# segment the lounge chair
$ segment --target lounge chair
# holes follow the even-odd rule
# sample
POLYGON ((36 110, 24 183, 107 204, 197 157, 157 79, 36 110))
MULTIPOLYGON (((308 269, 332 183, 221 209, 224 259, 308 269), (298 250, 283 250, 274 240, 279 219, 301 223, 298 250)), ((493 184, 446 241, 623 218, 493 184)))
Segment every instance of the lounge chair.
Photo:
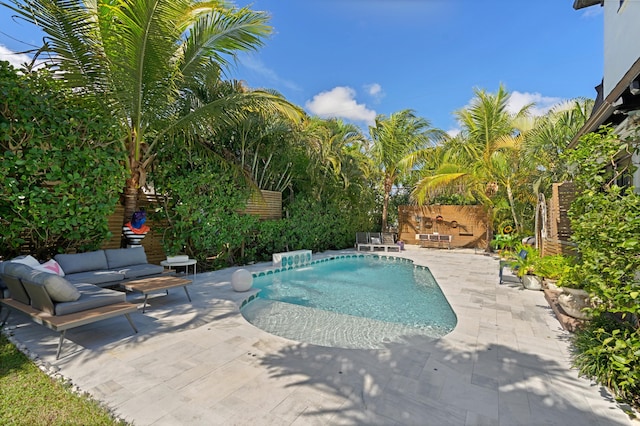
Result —
POLYGON ((372 250, 372 247, 371 247, 369 238, 369 234, 365 232, 357 232, 356 235, 356 250, 359 251, 363 248, 367 248, 367 250, 372 250))

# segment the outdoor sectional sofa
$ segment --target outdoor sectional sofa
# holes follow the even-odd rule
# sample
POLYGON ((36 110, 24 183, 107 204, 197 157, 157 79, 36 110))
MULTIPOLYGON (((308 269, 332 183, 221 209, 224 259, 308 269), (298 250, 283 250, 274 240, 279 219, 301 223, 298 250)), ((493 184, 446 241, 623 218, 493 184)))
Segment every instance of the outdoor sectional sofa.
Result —
POLYGON ((82 253, 68 254, 58 254, 54 258, 64 272, 65 278, 72 283, 87 283, 94 284, 100 287, 109 287, 116 286, 122 282, 162 274, 165 268, 159 265, 149 264, 143 246, 133 248, 109 249, 82 253))
POLYGON ((0 307, 6 307, 7 311, 0 323, 0 327, 4 326, 11 308, 27 314, 37 323, 61 333, 56 354, 56 360, 60 355, 66 330, 121 315, 125 316, 136 333, 137 329, 131 320, 130 313, 137 311, 137 305, 126 302, 126 293, 102 287, 112 286, 124 281, 161 274, 165 270, 161 266, 147 264, 144 248, 117 249, 67 255, 58 255, 54 257, 62 269, 60 274, 42 271, 38 264, 19 263, 15 261, 3 262, 0 276, 9 293, 0 298, 0 307))

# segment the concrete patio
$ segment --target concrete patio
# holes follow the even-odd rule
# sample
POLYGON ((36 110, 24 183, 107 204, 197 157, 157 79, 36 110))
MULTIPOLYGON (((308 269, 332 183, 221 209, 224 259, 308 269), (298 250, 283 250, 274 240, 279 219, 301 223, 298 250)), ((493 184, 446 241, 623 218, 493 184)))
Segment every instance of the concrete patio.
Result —
MULTIPOLYGON (((58 373, 111 408, 116 415, 137 425, 558 425, 636 425, 615 402, 605 389, 579 377, 570 366, 569 334, 562 329, 541 292, 526 290, 515 282, 498 285, 498 260, 472 250, 436 250, 408 246, 406 252, 383 254, 406 257, 430 268, 458 317, 458 325, 452 333, 438 340, 413 335, 378 350, 337 349, 295 342, 269 334, 247 323, 239 312, 239 304, 251 294, 232 292, 229 280, 234 269, 200 274, 189 288, 193 303, 188 302, 182 289, 150 296, 148 310, 131 315, 140 333, 133 335, 125 318, 116 318, 69 331, 60 360, 54 360, 59 335, 13 312, 4 333, 51 371, 58 373)), ((258 264, 247 268, 255 272, 271 264, 258 264)), ((141 303, 140 295, 130 295, 129 300, 141 303)), ((327 256, 354 251, 335 252, 313 256, 327 256)))

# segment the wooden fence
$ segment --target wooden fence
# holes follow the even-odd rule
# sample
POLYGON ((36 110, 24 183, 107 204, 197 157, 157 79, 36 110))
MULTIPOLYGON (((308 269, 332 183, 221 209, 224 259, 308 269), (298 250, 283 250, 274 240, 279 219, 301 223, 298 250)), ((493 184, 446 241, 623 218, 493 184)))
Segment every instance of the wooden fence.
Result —
POLYGON ((417 244, 421 242, 415 238, 417 234, 430 234, 435 233, 452 236, 451 247, 465 247, 486 249, 487 245, 487 233, 488 221, 486 213, 482 206, 468 206, 440 205, 422 206, 407 205, 399 207, 399 234, 398 238, 408 244, 417 244))
MULTIPOLYGON (((282 193, 274 191, 263 191, 261 197, 255 196, 249 200, 243 213, 257 216, 261 219, 280 219, 282 216, 282 193)), ((147 224, 151 229, 142 241, 142 246, 144 247, 149 263, 159 264, 166 257, 162 244, 163 239, 162 230, 168 228, 168 222, 149 215, 147 224)), ((112 237, 100 247, 104 249, 111 248, 118 248, 122 246, 122 227, 124 212, 124 207, 119 205, 114 212, 108 219, 108 224, 112 237)), ((138 206, 144 208, 148 211, 153 211, 162 205, 163 200, 160 196, 140 193, 139 197, 138 206)))
POLYGON ((564 182, 552 184, 552 195, 550 200, 548 200, 547 215, 547 234, 542 237, 539 246, 543 256, 556 254, 575 255, 575 244, 570 241, 571 233, 570 221, 568 216, 568 212, 576 194, 576 189, 573 182, 564 182))

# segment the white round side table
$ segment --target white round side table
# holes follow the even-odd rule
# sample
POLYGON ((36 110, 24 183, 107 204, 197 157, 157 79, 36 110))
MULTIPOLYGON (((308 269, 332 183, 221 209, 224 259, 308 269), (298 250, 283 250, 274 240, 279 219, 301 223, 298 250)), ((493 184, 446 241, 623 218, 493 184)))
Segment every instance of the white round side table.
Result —
POLYGON ((193 265, 193 278, 195 281, 196 275, 196 269, 197 259, 185 259, 187 260, 176 261, 172 261, 164 260, 160 262, 161 265, 170 269, 170 270, 176 267, 181 266, 185 266, 185 272, 188 276, 189 266, 193 265))

